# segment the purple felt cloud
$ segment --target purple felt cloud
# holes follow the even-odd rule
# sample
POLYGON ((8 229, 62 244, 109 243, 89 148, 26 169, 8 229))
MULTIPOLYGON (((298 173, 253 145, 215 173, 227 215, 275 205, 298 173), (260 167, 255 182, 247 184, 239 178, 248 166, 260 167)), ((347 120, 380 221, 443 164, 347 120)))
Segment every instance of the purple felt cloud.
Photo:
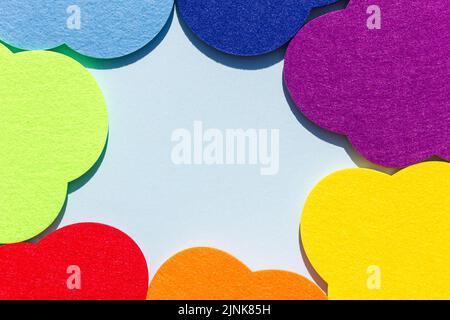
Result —
POLYGON ((355 148, 370 161, 386 167, 402 167, 423 161, 435 155, 450 161, 450 32, 450 0, 421 1, 417 0, 352 0, 347 9, 327 14, 308 23, 296 36, 290 44, 286 54, 284 76, 287 87, 293 99, 303 114, 319 126, 340 134, 346 135, 355 148))

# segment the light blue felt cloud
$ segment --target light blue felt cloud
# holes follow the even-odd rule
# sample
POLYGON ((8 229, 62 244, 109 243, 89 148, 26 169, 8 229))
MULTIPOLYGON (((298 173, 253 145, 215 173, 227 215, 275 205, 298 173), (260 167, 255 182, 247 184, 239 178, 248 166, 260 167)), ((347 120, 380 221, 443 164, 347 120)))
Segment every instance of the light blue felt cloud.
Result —
POLYGON ((44 49, 49 49, 65 44, 82 55, 97 58, 107 59, 121 57, 134 52, 146 45, 161 31, 171 14, 174 0, 32 0, 1 0, 0 5, 0 40, 14 47, 27 50, 44 49))

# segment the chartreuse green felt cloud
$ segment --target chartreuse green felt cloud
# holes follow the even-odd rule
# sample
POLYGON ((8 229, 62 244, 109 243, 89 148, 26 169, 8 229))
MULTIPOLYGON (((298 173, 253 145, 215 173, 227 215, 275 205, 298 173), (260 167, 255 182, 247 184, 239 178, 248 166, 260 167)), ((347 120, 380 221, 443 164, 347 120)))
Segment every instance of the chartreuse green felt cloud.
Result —
POLYGON ((68 183, 80 177, 92 167, 100 156, 105 145, 108 132, 108 118, 104 98, 94 78, 77 62, 58 53, 38 51, 13 54, 5 47, 0 44, 0 210, 0 243, 10 243, 23 241, 32 238, 43 231, 55 220, 62 208, 66 199, 68 183))

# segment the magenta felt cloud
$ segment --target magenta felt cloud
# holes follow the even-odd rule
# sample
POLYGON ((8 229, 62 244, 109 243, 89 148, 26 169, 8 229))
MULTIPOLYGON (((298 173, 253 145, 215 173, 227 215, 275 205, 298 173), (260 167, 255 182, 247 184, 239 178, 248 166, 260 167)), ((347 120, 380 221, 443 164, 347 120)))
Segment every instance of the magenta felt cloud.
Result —
POLYGON ((450 83, 449 79, 450 63, 450 4, 448 0, 421 1, 417 0, 374 0, 351 1, 345 10, 329 13, 310 22, 299 32, 290 44, 286 54, 284 77, 288 90, 301 112, 318 125, 334 132, 346 135, 357 150, 373 163, 389 167, 404 167, 437 156, 450 161, 450 83))

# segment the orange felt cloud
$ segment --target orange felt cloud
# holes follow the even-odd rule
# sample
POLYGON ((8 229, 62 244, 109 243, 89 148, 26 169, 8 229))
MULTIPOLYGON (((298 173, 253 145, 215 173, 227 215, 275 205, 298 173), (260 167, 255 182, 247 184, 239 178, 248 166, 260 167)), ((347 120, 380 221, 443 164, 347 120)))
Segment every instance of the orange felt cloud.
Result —
POLYGON ((323 300, 327 298, 319 287, 307 279, 297 274, 291 272, 275 270, 268 270, 253 272, 241 262, 232 256, 222 251, 213 248, 199 247, 185 250, 176 254, 165 262, 157 272, 150 285, 148 292, 147 299, 152 300, 323 300))

